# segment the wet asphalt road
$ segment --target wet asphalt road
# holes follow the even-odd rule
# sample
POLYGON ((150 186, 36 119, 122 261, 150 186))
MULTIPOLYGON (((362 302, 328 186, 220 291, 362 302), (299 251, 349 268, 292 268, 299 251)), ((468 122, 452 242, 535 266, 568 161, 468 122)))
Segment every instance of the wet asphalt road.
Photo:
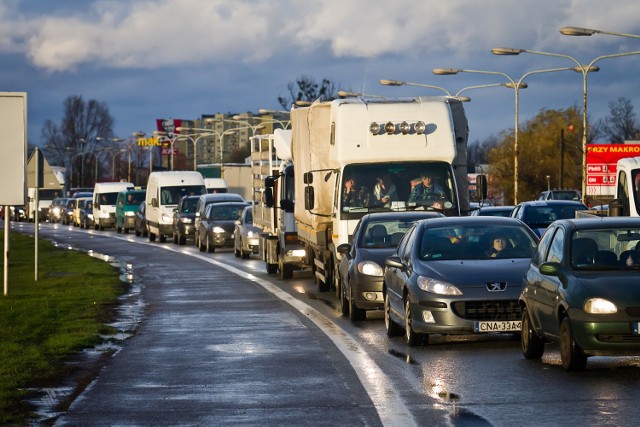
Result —
POLYGON ((297 273, 292 281, 282 282, 264 272, 264 266, 257 258, 238 260, 230 250, 220 250, 213 254, 200 254, 194 246, 150 244, 145 239, 108 232, 90 232, 43 224, 40 235, 67 246, 101 251, 131 265, 144 302, 144 316, 137 331, 108 362, 95 381, 57 421, 55 425, 226 425, 230 424, 253 425, 381 425, 519 426, 636 425, 640 412, 640 358, 591 358, 586 372, 569 374, 562 370, 557 349, 549 345, 542 362, 523 360, 518 343, 508 336, 435 337, 427 347, 407 348, 400 338, 386 338, 381 313, 369 313, 365 322, 352 323, 340 316, 335 297, 329 293, 317 294, 309 274, 297 273), (285 290, 286 297, 273 294, 285 290), (343 343, 334 337, 347 336, 343 343))

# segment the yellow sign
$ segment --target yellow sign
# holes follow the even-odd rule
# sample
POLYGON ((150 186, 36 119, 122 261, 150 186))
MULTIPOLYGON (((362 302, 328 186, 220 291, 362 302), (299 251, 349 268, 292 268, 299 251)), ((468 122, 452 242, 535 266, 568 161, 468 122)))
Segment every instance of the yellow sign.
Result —
POLYGON ((141 146, 160 146, 162 145, 156 136, 149 138, 138 138, 138 145, 141 146))

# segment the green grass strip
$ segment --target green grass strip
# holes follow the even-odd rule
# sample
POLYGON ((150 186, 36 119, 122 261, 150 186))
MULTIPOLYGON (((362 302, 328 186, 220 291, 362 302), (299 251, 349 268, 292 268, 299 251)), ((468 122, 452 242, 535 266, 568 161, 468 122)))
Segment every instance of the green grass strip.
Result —
MULTIPOLYGON (((52 383, 65 375, 65 359, 78 352, 101 342, 100 335, 115 332, 104 325, 113 317, 118 296, 124 292, 126 285, 119 280, 119 270, 110 264, 82 253, 56 247, 50 242, 41 240, 39 247, 39 281, 34 281, 34 237, 11 231, 9 250, 9 292, 7 296, 0 294, 0 425, 27 423, 34 415, 24 402, 25 388, 52 383)), ((4 242, 4 234, 0 231, 0 242, 4 242)))

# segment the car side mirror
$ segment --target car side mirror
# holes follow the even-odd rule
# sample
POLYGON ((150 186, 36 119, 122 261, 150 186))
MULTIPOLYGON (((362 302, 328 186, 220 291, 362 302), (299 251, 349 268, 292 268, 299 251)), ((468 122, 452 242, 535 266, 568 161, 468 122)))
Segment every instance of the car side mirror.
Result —
POLYGON ((539 270, 541 274, 549 276, 553 276, 557 277, 560 276, 560 264, 556 262, 545 262, 540 265, 539 270))
POLYGON ((157 198, 152 198, 151 202, 151 206, 155 208, 158 207, 158 203, 157 198))
POLYGON ((404 266, 399 256, 394 255, 394 256, 387 257, 385 260, 385 266, 393 268, 403 269, 405 267, 404 266))
POLYGON ((336 249, 338 253, 345 255, 349 253, 351 250, 351 245, 348 243, 343 243, 339 245, 338 245, 336 249))

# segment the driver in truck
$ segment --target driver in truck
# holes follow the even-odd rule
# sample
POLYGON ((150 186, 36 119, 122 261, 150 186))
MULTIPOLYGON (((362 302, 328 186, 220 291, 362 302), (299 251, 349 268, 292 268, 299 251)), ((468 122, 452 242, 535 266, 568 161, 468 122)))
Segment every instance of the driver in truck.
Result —
POLYGON ((445 193, 442 187, 438 184, 434 182, 432 174, 427 173, 422 174, 420 182, 414 186, 408 200, 409 203, 416 203, 428 201, 434 201, 434 199, 441 199, 445 198, 445 193))

